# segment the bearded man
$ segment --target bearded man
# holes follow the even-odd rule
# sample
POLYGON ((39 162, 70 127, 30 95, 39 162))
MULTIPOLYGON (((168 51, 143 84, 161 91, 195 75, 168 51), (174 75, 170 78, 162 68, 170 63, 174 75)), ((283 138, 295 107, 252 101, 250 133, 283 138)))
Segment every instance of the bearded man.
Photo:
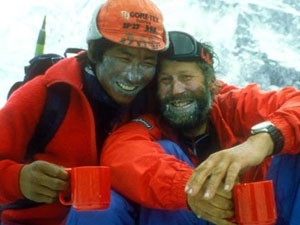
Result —
POLYGON ((278 91, 262 91, 257 84, 250 84, 244 88, 228 85, 216 79, 214 67, 214 53, 209 45, 196 41, 194 37, 184 32, 173 31, 169 33, 170 46, 168 51, 160 54, 157 77, 156 94, 158 99, 156 112, 139 117, 113 132, 106 141, 101 158, 101 164, 111 167, 112 187, 117 191, 140 206, 140 224, 183 224, 203 224, 233 225, 234 208, 232 198, 232 189, 237 179, 241 182, 265 179, 273 155, 288 153, 299 153, 300 147, 299 135, 300 131, 300 92, 294 88, 288 87, 278 91))

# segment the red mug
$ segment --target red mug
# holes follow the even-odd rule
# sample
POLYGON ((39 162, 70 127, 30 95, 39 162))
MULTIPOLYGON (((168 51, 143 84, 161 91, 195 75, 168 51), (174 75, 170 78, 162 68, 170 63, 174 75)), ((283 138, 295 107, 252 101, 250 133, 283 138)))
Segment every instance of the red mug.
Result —
POLYGON ((70 185, 69 190, 59 193, 59 199, 62 205, 73 205, 74 208, 78 210, 98 210, 107 209, 110 204, 110 186, 111 188, 110 179, 110 171, 109 167, 103 166, 85 166, 81 167, 67 168, 66 170, 69 174, 70 185))
POLYGON ((270 225, 275 224, 277 217, 275 198, 274 193, 273 183, 270 179, 265 181, 236 184, 233 189, 234 200, 235 210, 235 216, 233 221, 241 225, 270 225))

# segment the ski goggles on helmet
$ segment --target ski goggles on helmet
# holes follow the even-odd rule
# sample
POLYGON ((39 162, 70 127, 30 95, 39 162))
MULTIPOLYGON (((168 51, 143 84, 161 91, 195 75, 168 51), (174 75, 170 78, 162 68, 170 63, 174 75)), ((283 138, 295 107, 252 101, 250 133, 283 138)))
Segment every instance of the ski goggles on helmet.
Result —
POLYGON ((207 64, 211 65, 213 64, 211 52, 200 43, 196 41, 196 39, 192 36, 184 32, 176 31, 170 31, 169 33, 169 37, 170 43, 169 48, 166 52, 162 53, 162 56, 167 58, 170 59, 182 61, 204 60, 207 64))

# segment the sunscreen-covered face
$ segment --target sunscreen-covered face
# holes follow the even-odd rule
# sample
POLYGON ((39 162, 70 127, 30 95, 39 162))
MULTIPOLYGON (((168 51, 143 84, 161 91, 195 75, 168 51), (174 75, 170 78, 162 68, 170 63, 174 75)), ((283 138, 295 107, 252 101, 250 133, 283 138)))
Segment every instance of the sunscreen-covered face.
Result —
POLYGON ((206 85, 205 78, 200 68, 196 62, 187 62, 163 59, 161 62, 160 69, 158 75, 158 96, 160 103, 161 112, 165 119, 169 121, 172 126, 176 128, 186 130, 193 129, 204 124, 206 122, 211 103, 211 97, 208 85, 206 85))
POLYGON ((157 53, 146 49, 129 47, 121 45, 116 45, 104 53, 102 62, 97 63, 96 68, 96 75, 99 81, 104 89, 117 103, 122 104, 128 104, 133 101, 136 96, 153 78, 155 73, 157 60, 157 53))

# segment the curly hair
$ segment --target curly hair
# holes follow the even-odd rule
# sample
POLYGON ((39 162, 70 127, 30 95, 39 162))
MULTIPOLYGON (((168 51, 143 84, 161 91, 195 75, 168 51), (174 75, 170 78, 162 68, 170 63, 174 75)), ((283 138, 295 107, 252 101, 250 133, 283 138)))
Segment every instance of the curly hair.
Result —
POLYGON ((216 91, 217 91, 218 87, 214 65, 217 58, 217 56, 213 49, 213 48, 210 44, 202 42, 197 41, 197 47, 199 51, 199 55, 196 57, 189 57, 191 56, 185 57, 186 56, 180 57, 174 57, 174 53, 172 44, 170 44, 170 46, 168 50, 159 54, 158 61, 157 72, 158 74, 161 66, 161 60, 165 59, 177 61, 188 62, 196 62, 199 67, 201 70, 205 78, 205 83, 206 85, 211 84, 212 88, 211 90, 211 94, 213 97, 216 91))
POLYGON ((197 41, 197 46, 198 44, 199 49, 203 49, 205 53, 209 56, 209 59, 204 59, 201 57, 200 56, 200 60, 196 60, 197 64, 201 70, 205 78, 205 84, 207 85, 210 83, 212 87, 211 92, 211 96, 213 97, 219 87, 218 86, 215 69, 215 62, 217 59, 218 58, 216 53, 214 52, 213 48, 210 44, 206 43, 202 43, 197 41))

